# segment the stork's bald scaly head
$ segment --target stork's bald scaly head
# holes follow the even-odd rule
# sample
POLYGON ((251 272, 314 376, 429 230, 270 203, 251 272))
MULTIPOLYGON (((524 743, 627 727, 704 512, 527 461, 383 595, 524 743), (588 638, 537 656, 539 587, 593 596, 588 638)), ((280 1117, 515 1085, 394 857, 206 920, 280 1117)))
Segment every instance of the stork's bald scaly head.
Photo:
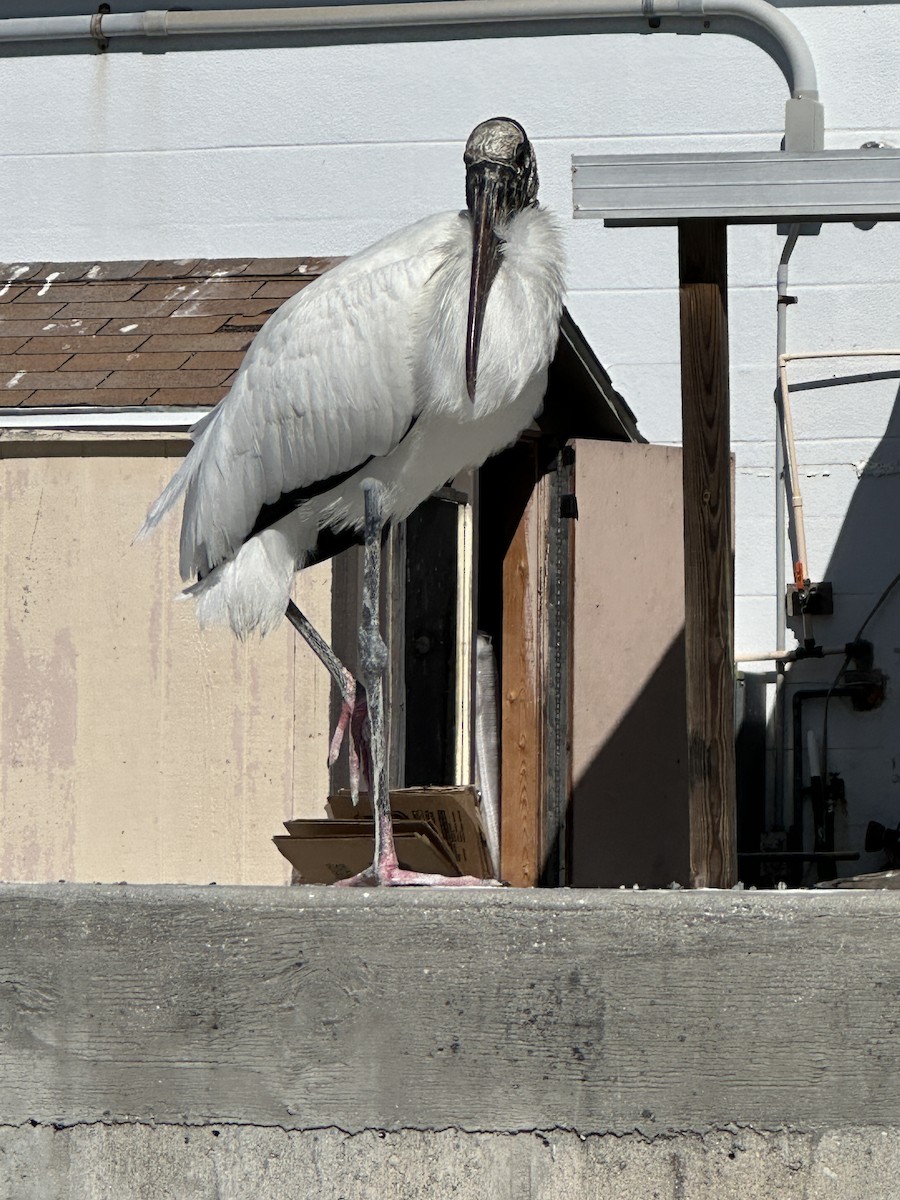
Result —
POLYGON ((488 293, 500 263, 500 239, 495 230, 496 224, 504 224, 524 209, 537 203, 538 178, 534 151, 522 126, 511 118, 497 117, 480 123, 470 134, 465 150, 467 206, 473 221, 473 251, 466 342, 466 379, 469 398, 474 402, 481 333, 488 293))
POLYGON ((511 118, 493 118, 478 125, 469 136, 464 156, 467 172, 466 185, 467 205, 473 214, 478 181, 487 178, 493 179, 497 194, 497 220, 504 220, 536 202, 538 187, 538 176, 533 148, 522 126, 511 118))

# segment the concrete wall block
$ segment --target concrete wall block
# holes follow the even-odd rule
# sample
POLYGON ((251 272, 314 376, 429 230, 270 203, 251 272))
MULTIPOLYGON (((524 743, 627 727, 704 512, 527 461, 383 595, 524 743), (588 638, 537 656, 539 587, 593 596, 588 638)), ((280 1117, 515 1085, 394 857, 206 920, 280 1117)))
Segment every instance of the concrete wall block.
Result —
MULTIPOLYGON (((900 268, 895 259, 899 234, 893 223, 880 223, 869 229, 861 229, 852 224, 824 223, 815 234, 802 234, 791 256, 789 268, 790 293, 800 295, 802 304, 815 297, 808 297, 805 291, 823 285, 833 285, 836 280, 843 284, 868 284, 872 278, 872 263, 879 263, 878 276, 882 281, 897 282, 900 278, 900 268)), ((745 285, 768 289, 774 302, 776 271, 784 243, 784 232, 770 226, 731 226, 728 243, 729 265, 732 274, 745 285)), ((834 135, 829 135, 829 147, 856 148, 868 139, 863 131, 841 131, 842 139, 839 143, 834 135)))
MULTIPOLYGON (((628 398, 628 403, 638 415, 638 428, 651 441, 664 444, 681 444, 681 416, 680 403, 673 405, 671 401, 672 390, 680 388, 680 367, 678 363, 627 363, 613 362, 606 365, 615 388, 628 398)), ((573 316, 577 311, 573 306, 573 316)))
POLYGON ((893 1039, 883 1017, 900 980, 896 893, 858 895, 598 892, 346 893, 334 889, 158 888, 6 885, 0 889, 0 928, 7 951, 2 1007, 0 1123, 239 1123, 295 1129, 442 1128, 505 1132, 565 1127, 584 1133, 705 1131, 733 1124, 760 1128, 890 1124, 896 1118, 893 1039))
MULTIPOLYGON (((750 444, 762 441, 772 444, 772 455, 766 462, 774 467, 774 440, 776 428, 776 413, 774 401, 776 371, 774 353, 771 362, 757 362, 751 365, 732 364, 730 380, 731 390, 731 421, 733 442, 750 444)), ((743 444, 737 451, 741 462, 744 449, 743 444)), ((735 328, 735 319, 731 318, 731 327, 735 328)))
POLYGON ((680 365, 679 299, 677 290, 641 290, 610 293, 578 292, 572 296, 571 311, 577 322, 599 326, 600 334, 591 344, 598 343, 598 353, 609 371, 623 365, 680 365))
POLYGON ((776 641, 776 629, 775 600, 773 595, 748 595, 738 594, 736 598, 735 631, 735 646, 736 654, 747 653, 760 653, 774 650, 776 641))
MULTIPOLYGON (((572 112, 580 111, 586 132, 643 140, 649 133, 705 136, 739 132, 777 134, 783 119, 784 83, 774 63, 752 46, 738 39, 584 35, 571 37, 295 49, 242 51, 239 63, 233 51, 145 56, 110 55, 99 66, 89 58, 10 59, 9 71, 12 106, 33 111, 35 95, 53 95, 57 119, 44 135, 52 150, 65 153, 113 148, 180 147, 184 141, 180 115, 202 130, 203 144, 351 144, 383 139, 402 143, 460 138, 477 120, 499 112, 513 112, 543 137, 572 137, 572 112), (73 144, 66 141, 64 115, 83 113, 73 144), (679 89, 679 105, 673 109, 670 88, 655 86, 662 78, 679 89), (227 77, 232 103, 220 103, 220 88, 227 77), (465 81, 465 86, 435 88, 435 80, 465 81), (714 90, 718 73, 732 82, 728 89, 714 90), (283 101, 273 108, 271 95, 283 101)), ((21 130, 10 148, 21 153, 30 144, 21 130)))
POLYGON ((516 1134, 372 1130, 353 1136, 333 1128, 301 1133, 241 1125, 194 1127, 100 1126, 0 1130, 0 1194, 18 1200, 91 1200, 146 1200, 245 1200, 249 1195, 281 1200, 313 1195, 322 1200, 419 1200, 423 1196, 453 1196, 459 1200, 554 1200, 562 1194, 574 1200, 720 1199, 724 1196, 760 1199, 775 1196, 787 1200, 893 1200, 900 1155, 894 1130, 836 1129, 817 1133, 789 1130, 770 1132, 735 1128, 707 1133, 647 1139, 637 1135, 585 1137, 574 1131, 552 1130, 516 1134))
POLYGON ((789 363, 788 374, 796 439, 801 462, 806 460, 806 442, 831 441, 831 460, 822 455, 820 462, 848 461, 848 443, 858 438, 870 439, 897 438, 900 411, 896 412, 900 374, 900 356, 893 358, 837 359, 789 363))
MULTIPOLYGON (((856 711, 847 697, 833 697, 828 708, 828 748, 843 752, 845 762, 854 760, 857 770, 863 759, 874 754, 882 744, 887 733, 885 726, 893 725, 893 714, 885 707, 863 712, 856 711)), ((841 662, 840 658, 832 657, 820 672, 822 684, 830 686, 841 662)), ((814 701, 814 716, 811 721, 811 726, 817 737, 821 738, 822 723, 824 718, 824 701, 814 701)), ((894 655, 889 653, 887 658, 880 654, 876 660, 878 666, 893 665, 894 655)), ((900 820, 900 812, 898 812, 894 825, 900 820)), ((873 794, 881 790, 873 788, 873 794)))
POLYGON ((734 500, 736 517, 741 522, 742 536, 735 546, 735 594, 742 596, 770 594, 774 587, 775 577, 774 547, 775 495, 774 473, 761 469, 742 470, 740 466, 736 472, 734 500))
POLYGON ((733 438, 732 449, 738 471, 751 472, 756 472, 761 476, 771 477, 774 481, 774 467, 775 457, 774 440, 756 440, 740 441, 733 438))

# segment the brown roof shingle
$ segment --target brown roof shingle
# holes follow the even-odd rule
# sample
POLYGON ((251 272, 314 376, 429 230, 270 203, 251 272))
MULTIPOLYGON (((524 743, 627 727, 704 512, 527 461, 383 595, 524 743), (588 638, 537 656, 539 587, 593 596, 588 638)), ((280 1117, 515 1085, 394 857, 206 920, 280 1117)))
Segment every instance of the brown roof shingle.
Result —
MULTIPOLYGON (((227 393, 248 345, 269 316, 288 298, 338 262, 339 258, 244 259, 0 264, 0 409, 132 408, 136 406, 201 408, 214 405, 227 393)), ((558 350, 550 371, 551 387, 562 400, 546 407, 543 422, 557 421, 564 436, 597 436, 641 440, 634 418, 568 313, 564 310, 558 350)))
POLYGON ((0 264, 0 407, 116 407, 185 405, 196 408, 213 404, 226 394, 253 336, 280 304, 340 260, 331 258, 246 259, 0 264))

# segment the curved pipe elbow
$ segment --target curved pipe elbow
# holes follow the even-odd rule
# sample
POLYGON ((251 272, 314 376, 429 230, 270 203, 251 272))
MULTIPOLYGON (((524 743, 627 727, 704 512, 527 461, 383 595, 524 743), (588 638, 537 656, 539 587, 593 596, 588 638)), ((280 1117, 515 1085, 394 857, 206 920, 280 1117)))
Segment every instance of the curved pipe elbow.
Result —
POLYGON ((783 57, 779 65, 784 72, 793 98, 818 101, 818 86, 816 69, 809 46, 796 26, 784 13, 766 0, 643 0, 642 9, 647 17, 713 18, 718 17, 729 18, 748 23, 763 31, 776 43, 783 57))

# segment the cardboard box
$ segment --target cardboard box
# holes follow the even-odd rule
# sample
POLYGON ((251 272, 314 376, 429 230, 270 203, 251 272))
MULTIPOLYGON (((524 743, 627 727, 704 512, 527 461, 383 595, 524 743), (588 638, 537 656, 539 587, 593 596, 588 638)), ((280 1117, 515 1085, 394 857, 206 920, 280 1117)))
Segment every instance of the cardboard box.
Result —
MULTIPOLYGON (((287 834, 274 837, 275 845, 297 871, 303 883, 331 884, 359 873, 372 864, 374 853, 374 823, 371 819, 337 820, 320 819, 316 820, 296 820, 285 822, 287 834)), ((461 874, 448 847, 426 821, 398 820, 394 822, 395 843, 400 865, 409 870, 453 876, 461 874)))
MULTIPOLYGON (((473 787, 422 787, 395 790, 390 794, 396 847, 400 866, 411 871, 457 876, 464 874, 483 879, 494 877, 480 816, 480 797, 473 787)), ((287 833, 273 839, 280 852, 289 860, 304 883, 333 883, 364 871, 374 858, 374 824, 368 796, 362 793, 358 807, 354 807, 348 790, 329 796, 328 807, 332 819, 300 819, 284 822, 287 833)))
MULTIPOLYGON (((428 823, 449 849, 459 873, 484 879, 495 877, 480 817, 480 797, 475 787, 419 787, 393 790, 390 795, 392 813, 395 823, 404 820, 424 821, 428 823)), ((358 807, 354 808, 349 791, 345 790, 329 797, 328 808, 334 818, 342 820, 372 819, 372 808, 367 794, 361 794, 358 807)))

